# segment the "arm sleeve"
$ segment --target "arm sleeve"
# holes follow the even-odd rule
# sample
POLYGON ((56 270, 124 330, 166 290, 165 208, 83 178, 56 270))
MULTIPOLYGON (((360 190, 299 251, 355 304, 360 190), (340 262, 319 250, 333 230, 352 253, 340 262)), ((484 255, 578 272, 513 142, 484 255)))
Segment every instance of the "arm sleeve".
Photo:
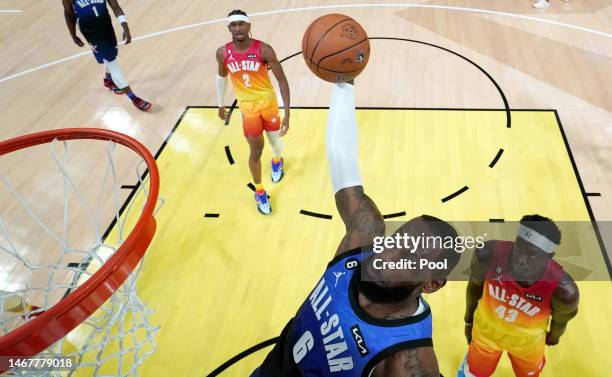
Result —
POLYGON ((335 193, 344 188, 362 185, 362 181, 359 167, 358 154, 358 134, 355 110, 355 106, 354 85, 347 83, 336 83, 332 90, 332 96, 328 118, 327 135, 327 154, 332 184, 335 193))

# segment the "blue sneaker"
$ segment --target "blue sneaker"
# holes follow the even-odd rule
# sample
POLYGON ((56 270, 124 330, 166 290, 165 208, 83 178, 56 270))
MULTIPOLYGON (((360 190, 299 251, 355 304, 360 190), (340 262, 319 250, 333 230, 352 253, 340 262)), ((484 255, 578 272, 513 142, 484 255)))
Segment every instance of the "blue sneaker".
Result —
POLYGON ((272 168, 271 179, 273 183, 277 183, 282 179, 284 175, 283 163, 283 159, 282 156, 280 160, 278 163, 274 163, 273 159, 271 164, 272 168))
POLYGON ((272 211, 270 203, 269 203, 266 191, 263 191, 261 194, 256 192, 255 194, 255 198, 257 206, 258 211, 264 215, 269 215, 272 211))

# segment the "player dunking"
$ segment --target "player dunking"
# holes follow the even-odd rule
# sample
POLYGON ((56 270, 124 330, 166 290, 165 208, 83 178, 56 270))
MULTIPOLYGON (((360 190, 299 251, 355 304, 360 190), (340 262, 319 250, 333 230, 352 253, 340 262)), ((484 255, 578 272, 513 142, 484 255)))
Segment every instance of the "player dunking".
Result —
POLYGON ((556 345, 564 332, 568 321, 578 313, 579 292, 573 280, 552 258, 561 239, 561 232, 550 219, 537 215, 522 217, 516 241, 488 241, 484 248, 476 250, 472 259, 470 280, 467 288, 466 323, 465 332, 469 346, 468 354, 458 373, 459 377, 469 376, 483 377, 493 375, 503 351, 507 351, 517 377, 539 377, 545 362, 544 355, 545 345, 556 345))
POLYGON ((284 174, 282 153, 283 144, 280 138, 285 135, 289 127, 290 105, 290 93, 286 77, 273 49, 267 44, 250 37, 250 21, 246 13, 240 10, 234 10, 228 14, 228 28, 232 36, 232 41, 218 48, 216 55, 218 63, 218 72, 216 80, 219 113, 219 117, 224 120, 228 117, 224 104, 224 99, 228 72, 230 76, 234 93, 238 101, 243 121, 243 132, 250 147, 249 166, 256 189, 255 198, 258 211, 265 215, 270 214, 272 210, 261 180, 261 156, 264 144, 263 131, 265 130, 273 152, 271 180, 275 183, 279 182, 284 174), (276 95, 267 72, 269 66, 279 83, 281 95, 284 105, 284 117, 281 124, 279 120, 279 111, 276 95))
MULTIPOLYGON (((328 119, 327 136, 327 152, 333 189, 337 208, 346 227, 346 233, 340 243, 334 257, 314 289, 282 332, 274 348, 268 355, 260 367, 253 372, 252 377, 292 377, 337 376, 341 377, 440 376, 432 342, 432 316, 428 305, 421 296, 422 293, 432 293, 445 286, 447 273, 458 263, 459 254, 441 247, 428 249, 418 248, 415 253, 407 253, 403 250, 391 249, 379 254, 372 254, 373 239, 384 234, 385 226, 383 218, 373 201, 364 192, 358 163, 357 134, 353 84, 334 84, 328 119), (447 258, 448 268, 441 271, 376 269, 375 258, 380 258, 387 262, 398 261, 402 258, 424 258, 435 261, 447 258)), ((458 237, 451 225, 434 217, 423 215, 407 222, 397 231, 409 236, 458 237)))
MULTIPOLYGON (((143 111, 148 111, 151 107, 150 103, 136 96, 128 84, 117 62, 118 49, 117 41, 108 10, 106 0, 62 0, 64 8, 64 16, 70 34, 74 42, 80 47, 85 45, 75 32, 77 23, 80 30, 90 46, 97 62, 104 65, 106 72, 103 82, 105 87, 117 94, 126 94, 137 108, 143 111)), ((126 44, 131 43, 131 36, 126 16, 116 0, 108 0, 108 2, 123 29, 123 36, 126 44)))

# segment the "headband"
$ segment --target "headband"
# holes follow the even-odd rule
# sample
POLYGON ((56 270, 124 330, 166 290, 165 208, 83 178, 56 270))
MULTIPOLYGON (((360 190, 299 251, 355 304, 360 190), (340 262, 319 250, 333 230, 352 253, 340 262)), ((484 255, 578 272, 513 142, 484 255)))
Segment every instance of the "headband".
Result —
POLYGON ((553 253, 557 245, 546 237, 532 229, 528 227, 521 224, 518 231, 518 236, 522 238, 526 241, 532 244, 541 249, 547 253, 553 253))
POLYGON ((235 14, 228 17, 227 20, 228 25, 233 22, 242 21, 247 22, 245 23, 250 23, 248 16, 239 14, 235 14))

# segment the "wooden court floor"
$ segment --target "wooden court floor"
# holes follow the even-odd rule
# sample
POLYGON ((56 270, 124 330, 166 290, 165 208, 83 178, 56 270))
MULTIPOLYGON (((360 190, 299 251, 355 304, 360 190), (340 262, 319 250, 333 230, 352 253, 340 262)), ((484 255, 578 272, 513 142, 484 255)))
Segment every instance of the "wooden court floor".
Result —
MULTIPOLYGON (((612 76, 612 4, 606 0, 555 1, 547 11, 533 11, 530 1, 474 0, 434 0, 390 4, 383 1, 234 1, 230 3, 152 0, 145 2, 120 1, 130 21, 134 43, 120 47, 119 61, 135 91, 155 104, 152 113, 139 113, 125 98, 109 94, 101 85, 102 73, 86 50, 73 45, 68 35, 59 2, 27 0, 0 0, 0 140, 53 127, 101 127, 123 132, 143 142, 153 152, 163 149, 158 160, 162 173, 162 195, 167 201, 158 216, 158 230, 141 276, 139 292, 155 311, 154 320, 160 327, 157 352, 141 367, 142 376, 206 375, 238 352, 277 335, 320 275, 344 230, 334 207, 325 160, 324 127, 330 89, 308 71, 299 55, 282 63, 292 90, 292 126, 286 138, 287 179, 277 186, 267 183, 275 213, 267 219, 257 215, 252 202, 245 146, 236 113, 227 128, 215 117, 214 102, 215 49, 230 38, 222 20, 231 9, 244 9, 252 15, 254 36, 271 44, 281 59, 299 52, 301 36, 311 20, 330 12, 346 13, 362 23, 373 40, 370 64, 357 81, 360 131, 361 163, 366 189, 384 214, 407 213, 392 219, 401 221, 424 212, 452 220, 516 220, 526 212, 538 211, 560 221, 612 220, 612 148, 612 96, 608 78, 612 76), (301 211, 333 216, 329 219, 304 215, 301 211), (506 107, 511 110, 511 128, 508 123, 506 107)), ((581 311, 558 346, 548 349, 545 376, 603 376, 612 366, 608 358, 612 327, 607 315, 612 312, 610 281, 583 281, 581 311)), ((443 374, 452 375, 466 351, 462 331, 464 282, 451 282, 443 291, 428 298, 433 307, 436 349, 443 374)), ((24 172, 19 185, 24 195, 37 195, 45 174, 26 173, 37 162, 23 160, 8 167, 11 171, 24 172)), ((245 376, 261 361, 267 351, 260 351, 241 360, 221 375, 245 376)), ((0 290, 14 289, 25 282, 10 264, 0 266, 0 290)), ((595 273, 606 273, 605 262, 600 251, 580 256, 595 273)), ((135 184, 133 170, 118 167, 118 181, 126 186, 135 184)), ((75 160, 101 158, 96 152, 84 148, 75 154, 75 160)), ((509 376, 509 364, 504 358, 497 376, 509 376)), ((88 194, 88 174, 82 174, 78 183, 88 194)), ((52 218, 61 216, 50 209, 44 216, 52 218)), ((82 234, 78 222, 70 231, 82 234)), ((569 254, 564 261, 580 264, 569 254)))
MULTIPOLYGON (((295 142, 286 145, 287 177, 278 185, 267 184, 275 214, 262 218, 252 206, 245 161, 249 151, 241 139, 240 117, 234 117, 229 126, 219 127, 214 108, 187 108, 157 160, 166 181, 161 195, 170 199, 158 216, 160 232, 149 250, 140 282, 142 296, 157 313, 152 318, 163 326, 157 338, 159 350, 146 362, 143 372, 173 374, 187 366, 189 376, 207 374, 235 355, 263 341, 277 336, 319 277, 343 233, 343 226, 334 209, 324 153, 326 109, 294 109, 295 142), (195 332, 199 341, 188 347, 175 346, 192 342, 195 332), (302 212, 332 216, 329 220, 302 212)), ((538 212, 559 220, 589 220, 589 214, 556 117, 553 111, 512 111, 513 127, 506 128, 504 111, 458 110, 358 109, 361 160, 365 188, 384 214, 400 214, 392 220, 401 221, 424 212, 454 221, 518 220, 525 213, 538 212), (466 184, 470 189, 449 200, 442 201, 466 184), (505 151, 493 167, 489 166, 501 147, 505 151)), ((612 305, 610 283, 603 281, 581 281, 582 308, 600 306, 596 314, 585 308, 570 326, 560 345, 547 350, 548 363, 544 376, 602 375, 610 366, 606 356, 611 333, 605 313, 612 305), (595 344, 599 345, 587 356, 580 351, 595 344)), ((436 350, 443 374, 451 376, 465 354, 462 323, 465 282, 454 281, 441 291, 428 297, 434 311, 436 350)), ((263 349, 241 360, 221 375, 246 376, 267 353, 263 349)), ((583 264, 596 267, 592 280, 604 280, 608 273, 600 249, 589 249, 591 253, 583 256, 583 264)), ((510 364, 504 360, 497 376, 511 376, 510 364)), ((561 249, 557 258, 563 262, 574 250, 561 249)))

